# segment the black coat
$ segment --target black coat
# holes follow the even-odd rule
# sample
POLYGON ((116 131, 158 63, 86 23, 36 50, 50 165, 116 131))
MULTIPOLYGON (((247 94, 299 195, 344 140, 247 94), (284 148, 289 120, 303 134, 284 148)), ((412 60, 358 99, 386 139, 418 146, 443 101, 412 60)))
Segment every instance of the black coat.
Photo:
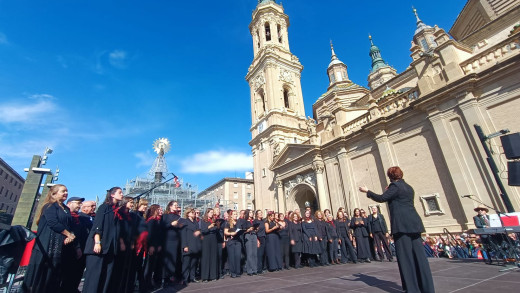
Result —
POLYGON ((295 245, 291 245, 291 251, 294 253, 302 252, 303 246, 302 232, 302 228, 301 223, 295 223, 291 221, 289 224, 289 236, 291 241, 294 241, 295 245))
POLYGON ((328 222, 328 221, 326 222, 327 232, 329 237, 329 241, 331 239, 336 239, 338 238, 338 234, 336 228, 336 224, 334 221, 328 222))
POLYGON ((181 230, 182 228, 180 222, 179 223, 180 216, 174 213, 170 213, 168 214, 164 214, 162 217, 161 223, 162 227, 166 233, 165 237, 165 241, 169 241, 180 242, 181 236, 181 230), (178 221, 177 227, 172 226, 171 223, 175 221, 178 221))
POLYGON ((323 240, 328 241, 329 237, 329 233, 327 228, 327 224, 326 221, 315 220, 317 221, 315 221, 317 228, 317 234, 318 238, 323 240))
POLYGON ((158 219, 150 218, 146 221, 147 225, 147 229, 148 233, 147 241, 148 247, 162 247, 164 243, 164 232, 163 228, 161 224, 161 220, 160 218, 158 219))
POLYGON ((93 225, 87 240, 84 252, 86 254, 95 254, 93 250, 94 248, 94 235, 99 233, 101 240, 101 247, 102 249, 101 254, 107 254, 110 248, 116 255, 119 247, 119 227, 118 223, 119 219, 115 217, 114 212, 112 206, 104 202, 98 209, 96 215, 93 225))
POLYGON ((190 219, 185 219, 181 222, 183 223, 183 227, 181 231, 181 248, 183 255, 192 254, 196 254, 200 253, 201 249, 201 240, 200 235, 196 237, 194 234, 195 231, 200 231, 198 224, 198 222, 189 220, 190 219), (183 248, 188 247, 188 252, 185 252, 183 248))
POLYGON ((367 225, 368 231, 370 234, 376 231, 373 229, 379 229, 378 226, 379 224, 382 230, 381 232, 385 234, 388 232, 386 221, 383 215, 378 213, 376 218, 371 213, 368 217, 367 220, 368 224, 367 225))
POLYGON ((349 238, 349 226, 350 224, 348 220, 342 221, 336 220, 334 221, 336 228, 336 230, 338 237, 343 238, 349 238))
POLYGON ((48 204, 44 206, 38 225, 37 236, 25 277, 22 291, 35 292, 59 292, 63 270, 62 260, 68 258, 75 257, 72 255, 63 255, 66 251, 64 244, 65 236, 61 234, 64 230, 71 231, 72 219, 68 206, 61 206, 57 203, 48 204))
POLYGON ((390 183, 386 191, 381 195, 379 195, 369 190, 366 196, 378 202, 388 202, 390 214, 391 226, 392 234, 403 233, 421 233, 425 231, 425 229, 421 219, 414 206, 414 189, 402 179, 390 183))

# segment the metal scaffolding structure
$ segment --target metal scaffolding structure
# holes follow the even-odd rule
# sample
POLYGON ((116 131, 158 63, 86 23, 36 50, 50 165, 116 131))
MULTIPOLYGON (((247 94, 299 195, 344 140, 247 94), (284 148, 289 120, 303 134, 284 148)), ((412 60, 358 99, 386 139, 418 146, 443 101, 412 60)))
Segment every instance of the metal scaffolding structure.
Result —
MULTIPOLYGON (((182 209, 182 213, 184 213, 185 208, 190 207, 201 209, 201 211, 209 207, 214 207, 216 203, 214 199, 197 199, 198 190, 198 186, 187 183, 182 185, 182 182, 178 188, 175 182, 169 182, 154 189, 141 197, 148 200, 150 205, 153 204, 159 204, 164 209, 169 202, 173 200, 177 201, 182 209)), ((153 178, 146 178, 136 177, 135 179, 127 181, 123 190, 125 195, 134 197, 151 189, 157 185, 153 178)))

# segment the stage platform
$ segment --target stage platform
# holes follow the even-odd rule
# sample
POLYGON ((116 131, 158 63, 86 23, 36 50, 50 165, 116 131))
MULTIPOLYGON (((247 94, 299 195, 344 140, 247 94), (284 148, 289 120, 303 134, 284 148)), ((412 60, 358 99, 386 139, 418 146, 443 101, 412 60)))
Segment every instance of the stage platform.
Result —
MULTIPOLYGON (((322 293, 345 292, 371 293, 382 292, 402 292, 400 278, 397 263, 387 261, 358 264, 351 264, 335 265, 322 267, 285 270, 278 272, 267 273, 259 276, 251 276, 243 275, 239 278, 226 277, 225 279, 203 283, 191 283, 186 286, 178 285, 154 291, 159 293, 180 292, 192 293, 205 292, 231 292, 235 293, 244 292, 285 292, 304 293, 318 292, 322 293)), ((499 272, 505 267, 496 265, 487 265, 482 260, 470 259, 464 260, 441 258, 429 258, 430 264, 437 293, 458 292, 486 293, 493 292, 520 292, 520 269, 518 268, 504 272, 499 272)))

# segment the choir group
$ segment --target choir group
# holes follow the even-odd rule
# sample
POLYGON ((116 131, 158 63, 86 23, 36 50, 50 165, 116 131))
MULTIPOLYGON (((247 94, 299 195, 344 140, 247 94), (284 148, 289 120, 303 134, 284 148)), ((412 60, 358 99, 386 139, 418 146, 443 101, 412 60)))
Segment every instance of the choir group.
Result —
POLYGON ((23 292, 76 292, 84 276, 82 292, 133 292, 137 283, 140 292, 148 292, 158 287, 176 283, 205 282, 221 279, 228 275, 233 279, 245 274, 252 276, 270 271, 310 266, 368 262, 372 259, 393 261, 388 239, 388 229, 384 218, 374 206, 368 217, 363 210, 355 209, 352 218, 348 218, 343 208, 339 209, 334 217, 330 210, 312 211, 307 207, 302 216, 299 210, 289 211, 285 214, 268 211, 266 216, 261 210, 228 210, 222 213, 218 205, 214 208, 209 208, 201 215, 197 209, 186 208, 183 215, 177 201, 171 201, 164 210, 157 204, 149 205, 145 198, 135 202, 133 198, 123 196, 122 188, 116 187, 109 189, 105 200, 95 213, 94 202, 85 203, 81 209, 84 198, 69 197, 66 186, 58 184, 51 187, 44 201, 42 210, 36 218, 38 225, 37 240, 33 250, 22 288, 23 292))

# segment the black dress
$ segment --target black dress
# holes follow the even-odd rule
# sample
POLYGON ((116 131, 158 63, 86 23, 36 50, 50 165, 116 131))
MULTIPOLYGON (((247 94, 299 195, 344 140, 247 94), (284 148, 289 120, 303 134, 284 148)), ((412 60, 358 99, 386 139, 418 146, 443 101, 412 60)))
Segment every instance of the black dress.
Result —
MULTIPOLYGON (((267 235, 266 240, 266 254, 267 258, 268 268, 271 271, 282 270, 282 259, 281 250, 280 237, 278 229, 276 229, 269 233, 266 232, 267 235)), ((273 220, 272 222, 268 222, 269 229, 271 229, 277 225, 273 220)))
POLYGON ((114 267, 115 258, 119 249, 120 234, 118 222, 119 218, 115 215, 114 211, 116 207, 110 204, 104 203, 98 209, 94 222, 85 246, 86 266, 85 279, 83 289, 84 293, 89 292, 93 293, 104 292, 113 292, 114 282, 112 278, 114 267), (101 242, 101 251, 98 255, 94 251, 94 235, 99 233, 101 242))
POLYGON ((321 253, 321 248, 319 242, 315 239, 318 237, 316 224, 313 220, 312 222, 302 221, 303 243, 303 248, 302 252, 306 254, 309 254, 316 255, 321 253))
POLYGON ((162 215, 162 222, 163 230, 166 232, 165 237, 165 241, 163 247, 163 278, 166 279, 174 277, 179 280, 181 276, 181 250, 180 246, 181 242, 181 238, 180 234, 181 229, 181 225, 179 222, 180 216, 175 213, 171 213, 162 215), (179 221, 176 227, 172 226, 172 222, 179 221))
POLYGON ((72 218, 68 207, 60 205, 56 202, 42 207, 43 211, 38 224, 36 243, 34 245, 22 288, 22 292, 61 292, 61 283, 63 270, 67 269, 62 266, 62 259, 75 256, 69 255, 64 255, 64 241, 66 237, 61 234, 64 230, 71 231, 72 218))
POLYGON ((366 225, 367 224, 365 219, 361 217, 353 217, 350 222, 350 226, 353 230, 356 241, 357 255, 358 259, 370 260, 371 252, 368 239, 369 235, 367 230, 366 225))
POLYGON ((213 223, 212 222, 203 220, 200 222, 202 237, 203 237, 202 242, 201 267, 201 280, 216 280, 219 276, 218 264, 217 237, 217 233, 219 232, 219 228, 215 225, 211 228, 208 227, 213 223))

